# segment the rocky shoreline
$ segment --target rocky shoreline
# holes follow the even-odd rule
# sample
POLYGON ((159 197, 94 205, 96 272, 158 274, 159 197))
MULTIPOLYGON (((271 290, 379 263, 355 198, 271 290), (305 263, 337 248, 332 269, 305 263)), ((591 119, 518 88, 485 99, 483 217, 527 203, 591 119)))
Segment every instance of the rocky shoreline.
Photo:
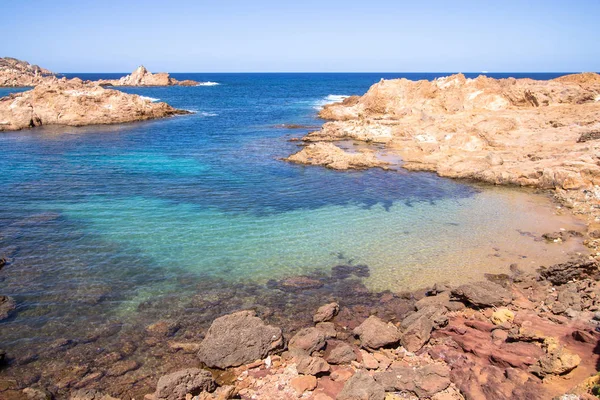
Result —
MULTIPOLYGON (((154 339, 153 352, 169 347, 173 359, 181 359, 164 375, 150 377, 156 389, 133 395, 130 390, 136 387, 135 380, 127 386, 118 383, 141 367, 136 360, 127 356, 131 344, 123 343, 116 352, 97 355, 110 362, 97 367, 72 365, 62 381, 45 386, 31 382, 26 388, 25 376, 17 376, 14 382, 1 379, 0 393, 7 399, 70 399, 77 400, 145 398, 149 400, 176 399, 338 399, 343 400, 376 399, 593 399, 600 387, 596 372, 600 363, 600 266, 596 261, 581 259, 539 270, 534 274, 526 274, 513 264, 510 275, 488 275, 486 281, 452 287, 442 284, 409 293, 381 293, 367 307, 335 300, 315 309, 311 326, 298 326, 291 331, 273 325, 273 316, 260 309, 234 312, 215 319, 206 331, 184 339, 172 340, 178 326, 175 321, 162 320, 148 326, 146 342, 154 339)), ((282 290, 309 291, 318 285, 319 279, 298 276, 277 283, 282 290)), ((58 354, 80 348, 80 355, 86 342, 53 344, 58 354)), ((346 267, 353 275, 365 272, 358 267, 346 267)), ((8 352, 1 358, 5 363, 17 356, 8 352)))
POLYGON ((525 186, 553 190, 558 200, 574 212, 586 218, 589 226, 587 244, 600 258, 600 141, 597 132, 600 128, 600 75, 591 73, 564 76, 547 82, 529 79, 494 79, 483 76, 471 80, 460 74, 429 81, 410 81, 406 79, 385 80, 373 85, 365 95, 349 97, 342 102, 325 106, 319 116, 329 121, 319 130, 304 136, 305 148, 286 159, 293 162, 339 169, 381 167, 383 162, 368 152, 349 153, 334 145, 336 141, 351 140, 364 144, 383 144, 386 153, 401 158, 401 168, 417 171, 431 171, 445 177, 476 180, 493 184, 525 186))

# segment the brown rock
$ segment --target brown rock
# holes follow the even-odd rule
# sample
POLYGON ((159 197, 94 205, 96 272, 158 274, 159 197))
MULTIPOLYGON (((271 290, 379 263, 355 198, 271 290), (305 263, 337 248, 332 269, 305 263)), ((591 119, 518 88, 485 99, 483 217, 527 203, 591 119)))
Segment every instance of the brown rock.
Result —
POLYGON ((317 385, 317 380, 315 376, 309 375, 302 375, 291 379, 290 384, 299 395, 307 391, 311 391, 315 389, 317 385))
POLYGON ((502 306, 508 304, 512 298, 512 294, 501 286, 488 281, 482 281, 476 283, 463 285, 453 290, 452 295, 461 300, 467 302, 473 306, 482 308, 496 306, 502 306))
POLYGON ((42 389, 34 388, 25 388, 24 390, 23 388, 23 393, 26 397, 26 399, 31 400, 52 400, 52 394, 46 390, 42 389))
POLYGON ((315 351, 322 349, 325 345, 325 337, 322 331, 316 328, 311 327, 302 329, 292 337, 289 343, 289 348, 301 350, 309 354, 311 354, 315 351))
POLYGON ((319 357, 304 356, 300 356, 297 362, 297 372, 301 374, 308 375, 316 375, 320 373, 327 372, 330 370, 330 365, 323 359, 319 357))
POLYGON ((357 357, 352 347, 348 344, 344 342, 340 341, 330 341, 327 345, 327 349, 325 353, 324 357, 328 363, 333 364, 347 364, 357 359, 357 357))
POLYGON ((393 324, 384 322, 376 316, 371 316, 360 325, 354 329, 353 333, 359 337, 363 348, 376 349, 399 342, 400 334, 397 328, 393 324))
POLYGON ((365 372, 359 371, 346 381, 342 390, 337 397, 336 400, 383 400, 385 397, 385 392, 383 387, 378 383, 368 374, 365 372))
POLYGON ((53 79, 53 73, 46 69, 38 67, 40 66, 28 64, 28 62, 9 57, 0 58, 0 87, 25 87, 37 85, 47 80, 53 79))
POLYGON ((361 349, 360 352, 362 360, 362 364, 364 368, 369 369, 376 369, 379 367, 379 363, 375 357, 370 353, 366 351, 361 349))
POLYGON ((140 364, 134 360, 128 360, 124 361, 119 361, 113 364, 111 368, 105 373, 109 376, 114 376, 114 377, 123 375, 128 372, 136 369, 140 367, 140 364))
POLYGON ((213 322, 200 346, 198 354, 201 361, 210 367, 225 368, 246 364, 266 357, 272 353, 283 349, 284 344, 281 329, 276 327, 265 325, 261 319, 255 316, 254 311, 241 311, 218 318, 213 322))
POLYGON ((156 400, 178 400, 185 399, 187 394, 197 395, 204 391, 212 392, 216 386, 211 374, 208 371, 195 368, 189 368, 172 373, 161 377, 157 384, 156 391, 154 395, 156 400))
POLYGON ((339 303, 333 302, 328 304, 321 306, 317 311, 313 317, 313 322, 317 323, 322 322, 326 322, 332 319, 338 313, 339 309, 339 303))
POLYGON ((129 75, 128 75, 119 79, 111 80, 100 80, 98 83, 105 86, 171 86, 175 85, 188 86, 197 86, 198 82, 190 80, 179 81, 173 78, 167 73, 150 73, 144 66, 140 66, 129 75))
POLYGON ((0 321, 4 319, 8 318, 12 311, 16 309, 16 302, 12 298, 8 296, 0 295, 0 321))
POLYGON ((336 330, 334 323, 330 322, 322 322, 316 324, 315 327, 321 331, 322 331, 326 339, 329 339, 337 337, 337 333, 336 330))
POLYGON ((386 391, 407 391, 413 393, 420 398, 429 397, 445 389, 450 385, 450 381, 449 377, 450 373, 448 367, 438 364, 431 364, 421 367, 406 367, 394 368, 388 372, 379 372, 374 375, 375 380, 383 386, 386 391))
POLYGON ((300 151, 286 158, 285 161, 288 161, 301 164, 316 165, 322 166, 333 169, 343 170, 351 168, 356 169, 362 169, 376 167, 385 168, 389 163, 379 159, 374 154, 365 151, 354 153, 347 152, 336 146, 330 143, 314 143, 305 147, 300 151))
POLYGON ((72 400, 120 400, 118 399, 93 389, 81 389, 71 393, 69 399, 72 400))

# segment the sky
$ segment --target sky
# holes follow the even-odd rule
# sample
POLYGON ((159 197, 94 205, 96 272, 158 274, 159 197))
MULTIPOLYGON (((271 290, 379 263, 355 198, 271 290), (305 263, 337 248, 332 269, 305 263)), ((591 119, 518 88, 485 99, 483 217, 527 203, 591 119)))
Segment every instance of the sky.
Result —
POLYGON ((301 1, 271 0, 235 1, 165 0, 77 0, 0 0, 1 28, 4 32, 0 47, 0 57, 9 56, 25 60, 57 72, 128 72, 143 64, 151 71, 186 72, 555 72, 600 71, 600 0, 548 0, 454 1, 432 0, 409 1, 395 0, 305 0, 301 1))

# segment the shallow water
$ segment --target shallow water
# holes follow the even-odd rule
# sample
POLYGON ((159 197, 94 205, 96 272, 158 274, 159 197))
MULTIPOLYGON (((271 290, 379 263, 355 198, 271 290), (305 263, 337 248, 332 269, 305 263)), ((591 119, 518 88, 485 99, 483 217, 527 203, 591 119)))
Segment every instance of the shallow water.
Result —
MULTIPOLYGON (((365 289, 399 291, 421 287, 442 280, 457 282, 479 279, 487 272, 506 272, 511 262, 530 268, 562 261, 572 252, 584 250, 575 239, 563 244, 548 244, 538 239, 542 233, 583 227, 579 221, 567 216, 555 216, 557 210, 548 197, 523 190, 496 188, 443 179, 432 174, 375 170, 342 172, 290 164, 279 160, 298 150, 298 144, 288 139, 306 134, 306 129, 286 129, 283 124, 319 126, 315 108, 339 96, 364 93, 373 82, 401 75, 378 74, 190 74, 175 77, 220 83, 197 87, 123 88, 197 113, 190 116, 117 126, 74 128, 45 128, 0 135, 0 256, 6 254, 12 262, 0 271, 0 293, 14 296, 20 306, 14 316, 0 324, 0 346, 14 352, 34 351, 43 355, 18 371, 48 369, 47 361, 56 355, 45 352, 47 345, 63 337, 83 343, 92 330, 114 323, 129 328, 125 337, 162 317, 177 318, 183 326, 178 336, 193 338, 213 317, 241 308, 258 307, 276 319, 292 312, 308 316, 313 306, 330 298, 370 304, 365 289), (324 282, 317 292, 282 294, 280 289, 266 282, 297 275, 313 275, 324 282), (339 281, 330 277, 332 267, 340 264, 369 266, 369 277, 339 281)), ((157 367, 139 352, 137 357, 147 370, 157 367)), ((105 339, 107 350, 121 342, 105 339)), ((96 79, 100 76, 80 75, 83 79, 96 79)))

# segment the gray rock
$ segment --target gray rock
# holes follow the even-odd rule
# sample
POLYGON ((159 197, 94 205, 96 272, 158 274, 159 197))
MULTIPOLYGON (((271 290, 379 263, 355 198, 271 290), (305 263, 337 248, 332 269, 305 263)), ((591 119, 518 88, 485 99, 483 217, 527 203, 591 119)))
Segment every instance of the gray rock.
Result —
POLYGON ((352 347, 347 343, 340 341, 336 341, 328 343, 328 348, 325 354, 325 358, 328 363, 333 364, 345 364, 358 359, 352 347), (332 345, 332 349, 330 352, 329 350, 330 343, 332 345))
POLYGON ((338 395, 336 399, 339 400, 383 400, 385 397, 385 392, 383 386, 375 381, 367 372, 359 371, 349 379, 345 384, 342 390, 338 395))
POLYGON ((317 323, 320 322, 326 322, 330 320, 335 316, 336 316, 339 310, 339 303, 333 302, 328 304, 321 306, 313 316, 313 322, 317 323))
POLYGON ((198 356, 201 361, 208 366, 224 369, 252 362, 258 359, 263 359, 272 353, 283 349, 284 343, 281 329, 276 327, 267 325, 251 311, 241 311, 215 319, 207 332, 206 337, 200 345, 198 356))
POLYGON ((208 371, 195 368, 191 368, 178 371, 161 377, 158 382, 155 394, 155 400, 180 400, 185 398, 187 394, 197 395, 204 391, 211 392, 215 390, 216 386, 211 374, 208 371))
POLYGON ((419 310, 426 307, 432 306, 450 308, 450 292, 446 291, 441 293, 434 296, 427 296, 423 298, 415 303, 415 307, 419 310))
POLYGON ((475 283, 467 284, 460 286, 452 291, 452 295, 462 301, 470 304, 476 307, 483 308, 487 307, 507 305, 512 299, 512 294, 500 285, 487 281, 481 281, 475 283))
POLYGON ((335 338, 337 335, 336 329, 334 323, 330 322, 320 322, 315 325, 315 326, 318 330, 322 331, 324 335, 326 340, 328 339, 335 338))
POLYGON ((302 329, 294 335, 291 339, 289 343, 289 348, 292 349, 302 350, 303 351, 310 355, 315 351, 322 349, 325 345, 325 336, 322 330, 312 327, 302 329))
POLYGON ((574 280, 579 280, 587 278, 591 278, 596 279, 600 278, 600 264, 596 261, 583 258, 582 259, 554 265, 545 269, 541 269, 539 273, 541 277, 549 281, 554 285, 562 285, 574 280))
POLYGON ((420 398, 428 398, 441 391, 446 389, 450 384, 449 377, 450 373, 448 368, 439 364, 431 364, 421 367, 399 367, 389 371, 374 374, 374 379, 384 387, 385 391, 391 392, 398 391, 405 391, 410 392, 420 398))
POLYGON ((400 341, 403 347, 410 352, 416 352, 422 348, 430 339, 433 328, 433 321, 426 316, 421 316, 409 325, 404 332, 400 341))
POLYGON ((400 333, 396 327, 393 324, 384 322, 376 316, 371 316, 362 323, 362 324, 355 328, 353 332, 355 335, 359 336, 362 348, 377 349, 387 345, 397 343, 400 339, 400 333))

